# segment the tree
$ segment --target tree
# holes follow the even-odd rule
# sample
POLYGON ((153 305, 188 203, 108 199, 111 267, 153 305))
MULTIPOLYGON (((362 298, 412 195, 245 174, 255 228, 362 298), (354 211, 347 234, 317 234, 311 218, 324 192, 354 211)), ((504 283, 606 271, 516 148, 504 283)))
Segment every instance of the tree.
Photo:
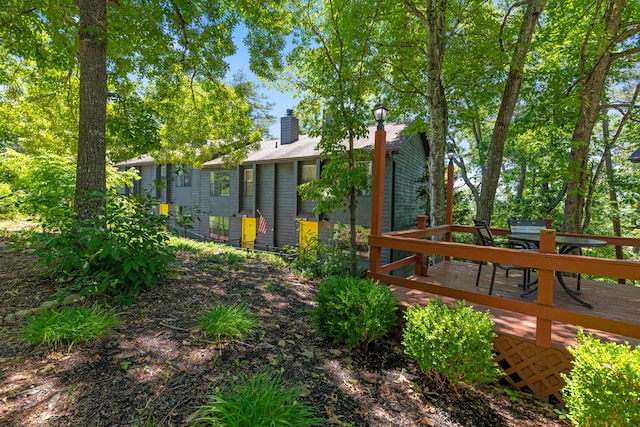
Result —
POLYGON ((241 70, 233 75, 231 86, 240 92, 245 94, 252 110, 251 116, 255 126, 261 130, 262 139, 269 139, 274 137, 270 133, 270 126, 276 123, 276 117, 268 112, 275 104, 268 101, 267 97, 259 92, 260 87, 253 82, 249 81, 246 75, 241 70))
POLYGON ((297 15, 301 26, 296 48, 291 53, 289 57, 292 73, 291 78, 304 98, 299 107, 305 115, 316 117, 315 125, 311 130, 311 135, 321 135, 319 146, 323 163, 320 178, 299 186, 301 196, 316 201, 315 213, 331 213, 344 207, 346 201, 349 210, 351 269, 353 275, 357 274, 356 209, 358 192, 367 189, 369 185, 365 161, 370 159, 370 153, 354 150, 354 141, 368 134, 367 124, 371 119, 371 77, 368 63, 379 7, 368 2, 347 0, 326 0, 319 9, 313 4, 298 4, 297 15), (357 25, 353 22, 354 16, 359 20, 357 25))
POLYGON ((483 178, 483 183, 480 195, 480 202, 477 214, 477 219, 485 219, 490 222, 494 204, 496 191, 501 170, 505 143, 518 98, 524 74, 525 61, 537 21, 545 6, 546 0, 531 0, 527 5, 522 22, 518 39, 515 45, 510 67, 498 113, 494 126, 487 158, 486 174, 483 178))
MULTIPOLYGON (((274 0, 258 4, 247 1, 230 3, 217 0, 174 0, 148 1, 63 0, 59 2, 33 2, 30 6, 13 2, 4 7, 0 19, 0 40, 9 53, 7 60, 34 60, 38 69, 59 69, 74 73, 77 58, 80 68, 80 117, 78 127, 78 156, 75 209, 81 218, 104 209, 103 200, 95 196, 105 189, 107 86, 125 87, 131 79, 176 87, 183 84, 185 75, 192 82, 215 84, 223 78, 227 68, 224 58, 234 53, 232 31, 242 21, 249 30, 245 39, 251 54, 250 69, 259 76, 273 77, 273 70, 282 67, 280 52, 284 43, 284 36, 289 30, 286 5, 274 0)), ((238 145, 234 137, 226 142, 238 145)), ((202 145, 208 141, 190 141, 202 145)))
POLYGON ((75 0, 79 10, 79 37, 80 107, 78 145, 78 158, 76 168, 75 212, 81 221, 102 216, 106 206, 104 196, 106 192, 106 112, 107 90, 107 11, 106 0, 75 0))
POLYGON ((585 206, 585 198, 588 180, 586 167, 588 158, 592 132, 600 112, 601 100, 609 71, 615 61, 640 53, 640 46, 632 44, 640 30, 640 23, 632 20, 632 16, 638 16, 640 9, 635 1, 628 8, 626 0, 599 0, 593 4, 593 12, 590 16, 580 49, 579 70, 576 83, 579 101, 577 116, 572 138, 572 144, 568 167, 568 189, 564 212, 563 231, 578 233, 583 232, 582 223, 585 206))

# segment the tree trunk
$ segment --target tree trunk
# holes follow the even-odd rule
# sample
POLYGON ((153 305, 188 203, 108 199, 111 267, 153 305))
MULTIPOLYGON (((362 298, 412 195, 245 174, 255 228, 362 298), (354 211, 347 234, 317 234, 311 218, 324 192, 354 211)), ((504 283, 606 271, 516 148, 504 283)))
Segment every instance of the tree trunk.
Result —
MULTIPOLYGON (((600 107, 600 101, 604 88, 606 77, 613 61, 612 52, 615 46, 614 40, 617 35, 623 10, 626 4, 626 0, 611 0, 606 6, 607 8, 604 15, 604 34, 598 37, 605 41, 601 44, 602 50, 593 61, 593 66, 590 70, 586 70, 588 59, 585 55, 587 46, 595 35, 593 31, 586 35, 580 59, 580 73, 578 82, 580 90, 580 101, 578 117, 572 138, 572 145, 568 167, 568 190, 565 205, 562 231, 573 233, 580 233, 584 211, 585 197, 588 179, 586 166, 589 153, 591 135, 597 119, 600 107)), ((597 18, 597 11, 594 15, 594 23, 597 18)))
POLYGON ((106 58, 107 48, 107 13, 106 0, 75 0, 79 10, 80 18, 79 33, 80 101, 78 153, 76 176, 75 205, 75 212, 80 221, 100 216, 105 210, 104 194, 106 190, 106 118, 107 84, 106 58))
POLYGON ((429 139, 429 150, 430 154, 428 159, 430 203, 429 211, 432 225, 442 225, 446 222, 445 201, 445 167, 446 137, 448 129, 448 109, 441 77, 446 43, 445 24, 448 1, 444 0, 432 0, 427 2, 426 18, 427 46, 427 96, 430 128, 429 139))
POLYGON ((546 4, 546 0, 531 0, 524 15, 519 35, 511 63, 497 118, 494 126, 487 158, 487 172, 483 179, 480 197, 480 204, 477 214, 477 219, 484 219, 490 223, 503 160, 505 142, 522 83, 524 66, 526 58, 537 21, 546 4))
MULTIPOLYGON (((350 238, 350 253, 351 261, 350 265, 351 275, 356 278, 357 274, 357 250, 356 227, 356 206, 357 208, 356 190, 355 186, 352 186, 349 196, 350 229, 349 240, 350 238)), ((348 154, 349 158, 349 169, 353 170, 355 166, 354 151, 354 137, 350 132, 349 137, 349 150, 348 154)))

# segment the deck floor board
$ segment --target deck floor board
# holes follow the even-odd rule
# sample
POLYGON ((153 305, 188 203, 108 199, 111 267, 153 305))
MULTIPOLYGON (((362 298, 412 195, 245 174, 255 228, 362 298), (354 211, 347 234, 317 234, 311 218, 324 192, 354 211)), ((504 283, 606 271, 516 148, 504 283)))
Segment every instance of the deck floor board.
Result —
MULTIPOLYGON (((554 289, 554 306, 570 311, 596 315, 606 319, 628 321, 640 324, 640 288, 622 284, 602 282, 581 278, 581 299, 593 304, 592 310, 580 305, 564 292, 556 277, 554 289)), ((479 287, 475 286, 478 264, 459 261, 443 261, 429 268, 425 276, 410 276, 411 280, 443 285, 480 293, 488 293, 492 269, 491 265, 483 267, 479 287)), ((536 318, 529 316, 474 304, 474 308, 480 311, 489 310, 497 332, 535 340, 536 318)), ((496 273, 493 295, 514 300, 536 302, 536 295, 526 298, 522 298, 522 271, 511 271, 507 277, 504 270, 498 269, 496 273)), ((552 342, 554 347, 563 348, 574 343, 577 328, 573 325, 553 322, 552 342)), ((392 290, 398 297, 402 305, 426 304, 427 299, 434 296, 421 291, 392 285, 392 290)), ((636 346, 640 340, 595 330, 587 330, 602 339, 620 343, 626 341, 636 346)), ((570 289, 576 289, 576 278, 566 277, 565 281, 570 289)), ((442 297, 443 301, 451 304, 454 299, 442 297)))

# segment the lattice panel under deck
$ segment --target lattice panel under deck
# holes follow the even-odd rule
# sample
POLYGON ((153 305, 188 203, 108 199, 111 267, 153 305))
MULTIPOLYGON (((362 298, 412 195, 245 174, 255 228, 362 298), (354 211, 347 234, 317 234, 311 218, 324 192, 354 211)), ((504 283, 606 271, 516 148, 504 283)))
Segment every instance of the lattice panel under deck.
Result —
POLYGON ((531 341, 508 335, 498 335, 493 342, 496 355, 495 360, 507 374, 505 378, 509 384, 518 390, 531 392, 538 400, 551 403, 563 403, 560 391, 566 384, 559 373, 569 373, 572 367, 572 357, 567 351, 551 348, 547 349, 539 347, 531 341))

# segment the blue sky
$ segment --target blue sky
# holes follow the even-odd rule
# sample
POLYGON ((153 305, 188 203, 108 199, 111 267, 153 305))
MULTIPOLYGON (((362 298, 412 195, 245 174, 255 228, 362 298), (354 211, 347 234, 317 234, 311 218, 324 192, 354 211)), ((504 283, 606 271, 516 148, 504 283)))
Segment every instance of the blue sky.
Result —
MULTIPOLYGON (((275 138, 280 138, 280 118, 286 115, 287 109, 293 109, 297 101, 293 97, 293 92, 281 92, 275 89, 270 89, 263 87, 258 91, 267 97, 267 101, 275 105, 270 112, 277 119, 275 124, 271 126, 270 131, 271 135, 275 138)), ((248 79, 262 85, 258 78, 249 69, 249 56, 242 40, 247 31, 243 28, 238 28, 234 33, 234 38, 237 48, 236 54, 227 59, 230 66, 230 69, 227 75, 227 81, 230 81, 235 72, 242 70, 248 79)))

